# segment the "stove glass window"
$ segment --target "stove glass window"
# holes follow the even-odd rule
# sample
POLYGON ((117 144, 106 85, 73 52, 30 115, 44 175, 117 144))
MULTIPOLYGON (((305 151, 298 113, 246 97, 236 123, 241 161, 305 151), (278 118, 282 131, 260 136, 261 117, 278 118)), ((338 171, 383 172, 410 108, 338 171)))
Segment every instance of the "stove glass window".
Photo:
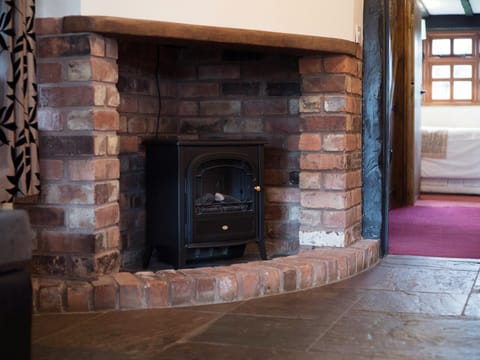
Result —
POLYGON ((199 166, 194 177, 194 186, 195 214, 200 214, 234 212, 243 212, 254 211, 254 183, 256 180, 253 175, 251 167, 246 161, 229 159, 216 159, 204 163, 199 166))

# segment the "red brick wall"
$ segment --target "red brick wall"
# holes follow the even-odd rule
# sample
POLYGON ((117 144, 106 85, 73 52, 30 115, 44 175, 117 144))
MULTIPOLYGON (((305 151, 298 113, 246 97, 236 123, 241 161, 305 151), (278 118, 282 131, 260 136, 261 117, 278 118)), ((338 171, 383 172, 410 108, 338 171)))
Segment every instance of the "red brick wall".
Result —
POLYGON ((306 57, 300 60, 300 72, 302 76, 303 93, 299 103, 302 120, 302 130, 299 147, 302 152, 300 163, 301 172, 300 177, 301 205, 302 209, 300 219, 300 241, 301 245, 326 246, 347 246, 361 238, 361 142, 362 119, 361 114, 362 84, 361 80, 362 64, 360 60, 353 57, 340 55, 306 57))
POLYGON ((40 198, 28 205, 28 200, 15 206, 27 209, 36 234, 33 258, 33 272, 40 275, 73 278, 89 278, 95 275, 118 271, 120 260, 119 208, 118 204, 120 165, 118 158, 118 136, 119 116, 116 108, 120 102, 116 86, 118 75, 117 64, 117 41, 92 34, 62 34, 60 21, 53 19, 44 19, 36 22, 38 66, 38 117, 42 189, 40 198))
MULTIPOLYGON (((120 42, 119 49, 119 78, 118 87, 120 94, 120 126, 119 130, 121 175, 120 180, 120 202, 121 216, 120 227, 122 243, 122 262, 124 266, 129 267, 140 264, 142 255, 145 245, 145 220, 144 151, 141 143, 144 138, 154 136, 157 131, 157 116, 159 108, 159 101, 156 77, 157 73, 157 52, 156 47, 146 43, 120 42)), ((176 120, 170 116, 176 113, 176 101, 173 83, 166 79, 172 71, 172 66, 175 62, 176 51, 171 49, 162 49, 158 56, 162 80, 159 82, 161 97, 162 117, 159 124, 158 133, 163 134, 168 133, 172 135, 176 133, 176 120)))

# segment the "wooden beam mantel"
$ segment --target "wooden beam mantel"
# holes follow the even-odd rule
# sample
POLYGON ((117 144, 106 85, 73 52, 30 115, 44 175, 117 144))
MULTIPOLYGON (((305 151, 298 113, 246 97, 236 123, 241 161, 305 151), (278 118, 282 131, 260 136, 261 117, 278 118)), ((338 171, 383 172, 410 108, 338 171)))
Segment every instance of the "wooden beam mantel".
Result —
POLYGON ((182 44, 194 42, 200 42, 263 48, 303 52, 319 52, 338 53, 358 56, 360 52, 360 46, 354 42, 342 39, 316 36, 280 33, 274 32, 195 25, 158 21, 99 16, 68 16, 63 19, 63 32, 92 32, 115 36, 128 36, 148 38, 163 41, 167 44, 182 44))

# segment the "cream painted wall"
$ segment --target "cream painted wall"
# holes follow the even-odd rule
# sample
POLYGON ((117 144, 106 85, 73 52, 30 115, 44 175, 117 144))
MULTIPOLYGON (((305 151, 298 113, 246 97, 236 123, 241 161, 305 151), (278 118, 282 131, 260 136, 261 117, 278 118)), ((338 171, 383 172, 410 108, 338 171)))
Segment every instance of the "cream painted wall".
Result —
POLYGON ((421 118, 422 126, 457 128, 480 128, 480 106, 423 106, 421 112, 421 118))
POLYGON ((85 15, 110 16, 163 21, 202 25, 269 31, 320 36, 343 39, 360 42, 361 38, 363 19, 363 0, 337 0, 333 2, 324 0, 206 0, 136 0, 132 1, 122 0, 37 0, 37 17, 61 17, 69 15, 85 15))

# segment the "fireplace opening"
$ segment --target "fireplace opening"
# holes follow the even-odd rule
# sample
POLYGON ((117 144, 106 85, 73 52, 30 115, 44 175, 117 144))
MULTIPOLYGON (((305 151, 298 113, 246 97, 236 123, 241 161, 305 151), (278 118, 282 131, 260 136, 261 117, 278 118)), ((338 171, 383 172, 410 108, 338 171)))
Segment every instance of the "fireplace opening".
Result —
POLYGON ((147 267, 154 250, 158 259, 171 265, 176 268, 195 266, 206 261, 241 257, 248 242, 257 242, 261 259, 266 259, 263 223, 263 140, 178 140, 156 140, 145 141, 146 155, 146 189, 147 193, 146 210, 147 243, 143 267, 147 267))

